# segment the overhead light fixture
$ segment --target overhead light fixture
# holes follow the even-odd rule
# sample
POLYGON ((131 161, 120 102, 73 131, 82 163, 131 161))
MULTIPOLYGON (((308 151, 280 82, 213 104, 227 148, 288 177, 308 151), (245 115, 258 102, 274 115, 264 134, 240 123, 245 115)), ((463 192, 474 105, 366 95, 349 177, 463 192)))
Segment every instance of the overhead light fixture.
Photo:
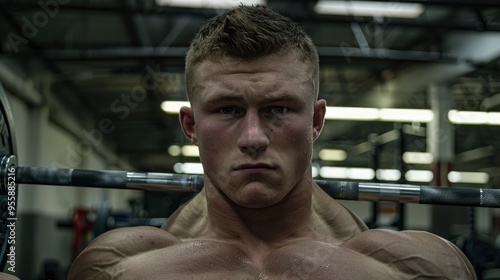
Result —
POLYGON ((184 145, 181 149, 182 156, 183 155, 187 157, 199 157, 199 151, 198 146, 192 145, 184 145))
POLYGON ((496 112, 492 112, 470 111, 466 111, 450 110, 448 114, 449 119, 451 123, 458 124, 481 125, 500 125, 500 113, 496 112))
POLYGON ((193 174, 203 174, 204 172, 203 167, 201 163, 175 163, 173 167, 174 171, 174 172, 178 173, 193 174))
POLYGON ((334 120, 370 121, 404 122, 414 122, 427 123, 433 120, 434 116, 432 111, 428 109, 413 109, 377 108, 351 107, 342 107, 328 106, 325 115, 325 119, 334 120))
POLYGON ((489 176, 487 173, 483 172, 467 172, 451 171, 448 175, 448 180, 453 183, 458 183, 479 184, 486 184, 489 180, 489 176))
POLYGON ((433 162, 433 156, 431 153, 423 152, 404 152, 402 157, 404 162, 408 164, 429 164, 433 162))
POLYGON ((500 125, 500 113, 498 112, 489 112, 488 115, 488 124, 491 125, 500 125))
POLYGON ((325 115, 325 119, 336 120, 377 120, 379 117, 379 113, 377 108, 350 107, 337 107, 327 106, 325 115))
POLYGON ((156 4, 160 6, 182 7, 185 8, 197 8, 218 9, 229 9, 237 7, 241 4, 246 5, 266 4, 266 0, 156 0, 156 4))
POLYGON ((411 182, 422 182, 426 183, 431 182, 434 176, 432 171, 426 170, 410 170, 405 173, 405 177, 406 181, 411 182))
POLYGON ((378 169, 377 172, 370 168, 341 167, 336 167, 322 166, 319 171, 319 175, 324 178, 340 179, 363 180, 373 180, 376 176, 378 180, 389 181, 395 181, 399 180, 401 176, 401 171, 394 169, 378 169))
POLYGON ((321 177, 326 178, 346 179, 359 180, 372 180, 375 176, 375 171, 370 168, 359 168, 337 167, 331 167, 325 166, 320 168, 319 173, 321 177))
POLYGON ((168 151, 169 155, 174 156, 178 156, 182 155, 188 157, 199 157, 199 150, 197 146, 193 145, 185 145, 181 147, 177 145, 173 145, 169 146, 168 151))
POLYGON ((414 3, 388 2, 365 1, 364 1, 319 0, 314 8, 315 12, 319 14, 344 15, 349 16, 368 16, 377 17, 400 18, 418 18, 424 11, 424 7, 422 4, 414 3))
POLYGON ((170 147, 169 145, 168 151, 169 155, 176 157, 176 156, 180 156, 181 154, 181 147, 177 145, 171 145, 170 147))
POLYGON ((344 167, 332 167, 322 166, 319 171, 319 175, 324 178, 328 178, 343 179, 347 178, 347 172, 348 168, 344 167))
POLYGON ((434 116, 433 112, 431 110, 423 109, 399 109, 387 108, 379 109, 379 116, 380 120, 384 121, 405 122, 421 122, 425 123, 429 122, 433 120, 434 116))
POLYGON ((347 154, 344 150, 338 149, 321 149, 318 154, 320 159, 326 161, 343 161, 347 158, 347 154))
POLYGON ((378 180, 385 181, 398 181, 401 177, 401 173, 399 170, 395 169, 378 169, 376 172, 376 177, 378 180))
POLYGON ((458 124, 486 124, 488 120, 488 113, 486 112, 472 111, 464 111, 450 110, 448 114, 448 117, 451 123, 458 124))
POLYGON ((163 101, 161 104, 161 109, 165 112, 169 114, 179 114, 180 108, 184 106, 189 107, 190 107, 190 103, 187 101, 163 101))

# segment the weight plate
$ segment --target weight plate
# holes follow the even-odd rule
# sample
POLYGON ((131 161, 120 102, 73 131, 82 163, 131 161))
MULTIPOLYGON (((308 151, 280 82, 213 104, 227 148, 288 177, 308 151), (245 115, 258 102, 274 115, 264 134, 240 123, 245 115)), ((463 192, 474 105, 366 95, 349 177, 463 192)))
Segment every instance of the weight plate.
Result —
MULTIPOLYGON (((17 200, 17 184, 15 184, 15 173, 9 175, 11 180, 2 181, 0 189, 0 267, 0 271, 3 271, 7 261, 7 259, 11 246, 15 246, 13 237, 15 237, 16 211, 18 205, 17 200), (8 185, 4 184, 8 181, 14 182, 14 184, 8 185), (11 236, 10 241, 9 240, 9 236, 11 236)), ((8 102, 6 94, 1 84, 0 85, 0 158, 6 156, 17 155, 12 112, 8 102)))

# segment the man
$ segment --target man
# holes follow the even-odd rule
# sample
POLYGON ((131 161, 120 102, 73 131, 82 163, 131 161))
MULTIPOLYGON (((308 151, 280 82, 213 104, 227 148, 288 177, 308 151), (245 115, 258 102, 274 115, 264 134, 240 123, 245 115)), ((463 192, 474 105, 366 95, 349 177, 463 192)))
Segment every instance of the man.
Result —
POLYGON ((402 232, 369 229, 354 215, 322 191, 314 182, 311 175, 312 145, 323 127, 326 102, 318 99, 318 57, 311 39, 294 23, 264 7, 247 7, 243 6, 209 20, 195 37, 186 58, 186 76, 187 92, 192 108, 184 107, 180 110, 180 122, 186 137, 199 148, 205 175, 203 191, 196 198, 175 214, 164 229, 141 227, 113 230, 98 237, 80 255, 71 268, 69 279, 378 279, 476 279, 472 267, 463 254, 450 243, 432 234, 412 231, 402 232))

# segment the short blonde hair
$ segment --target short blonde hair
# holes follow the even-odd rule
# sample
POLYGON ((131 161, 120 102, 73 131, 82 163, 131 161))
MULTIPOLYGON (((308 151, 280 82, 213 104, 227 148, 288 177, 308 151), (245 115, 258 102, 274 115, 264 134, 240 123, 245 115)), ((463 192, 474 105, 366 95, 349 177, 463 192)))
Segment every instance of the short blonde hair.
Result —
POLYGON ((273 54, 294 53, 303 62, 310 65, 312 73, 303 73, 312 75, 314 94, 318 97, 319 77, 319 60, 316 48, 311 39, 300 26, 287 17, 281 15, 262 5, 255 6, 240 6, 225 13, 214 17, 208 20, 195 36, 186 55, 185 69, 188 99, 192 98, 189 86, 191 82, 193 68, 204 60, 228 56, 244 60, 250 60, 273 54))

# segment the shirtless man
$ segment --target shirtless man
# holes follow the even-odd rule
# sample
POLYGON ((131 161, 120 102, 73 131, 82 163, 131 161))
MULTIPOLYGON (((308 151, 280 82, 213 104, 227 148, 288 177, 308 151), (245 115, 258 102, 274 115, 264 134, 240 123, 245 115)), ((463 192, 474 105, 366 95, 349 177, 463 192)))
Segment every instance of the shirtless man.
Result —
POLYGON ((318 99, 318 57, 313 43, 303 30, 288 19, 263 7, 246 7, 242 6, 209 20, 193 40, 186 59, 186 74, 187 92, 192 108, 183 107, 180 112, 180 122, 186 137, 199 148, 205 175, 203 192, 174 215, 164 229, 150 227, 124 228, 110 231, 95 239, 80 255, 73 264, 68 279, 353 279, 475 279, 473 269, 464 255, 449 242, 429 233, 412 231, 399 232, 383 230, 370 230, 353 214, 325 193, 315 184, 311 175, 312 145, 323 127, 326 102, 318 99))

